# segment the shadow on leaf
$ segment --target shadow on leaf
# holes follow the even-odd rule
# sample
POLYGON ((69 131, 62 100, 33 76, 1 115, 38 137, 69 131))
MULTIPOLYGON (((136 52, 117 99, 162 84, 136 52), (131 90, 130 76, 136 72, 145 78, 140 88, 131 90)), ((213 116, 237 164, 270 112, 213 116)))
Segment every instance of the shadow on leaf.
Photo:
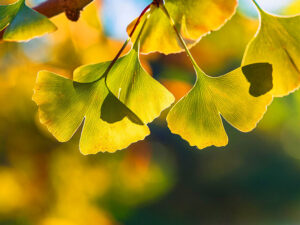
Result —
POLYGON ((123 104, 111 93, 109 93, 105 99, 101 107, 101 119, 109 123, 114 123, 122 120, 123 118, 128 117, 128 119, 132 122, 140 125, 144 125, 142 121, 132 112, 123 104))
POLYGON ((249 92, 252 96, 257 97, 258 97, 265 94, 270 91, 273 87, 273 79, 272 75, 273 69, 271 64, 267 63, 257 63, 248 65, 242 67, 242 71, 246 78, 250 84, 250 87, 249 92))

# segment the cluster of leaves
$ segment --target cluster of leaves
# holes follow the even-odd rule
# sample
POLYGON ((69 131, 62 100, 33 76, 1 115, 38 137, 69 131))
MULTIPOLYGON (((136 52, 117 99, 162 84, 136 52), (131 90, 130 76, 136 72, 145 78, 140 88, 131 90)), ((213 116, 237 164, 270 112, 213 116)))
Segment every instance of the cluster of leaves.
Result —
MULTIPOLYGON (((113 152, 126 147, 132 143, 145 138, 150 133, 147 125, 160 115, 162 111, 170 107, 175 100, 172 94, 145 71, 141 65, 139 58, 140 53, 160 52, 165 54, 176 53, 185 50, 193 63, 197 77, 196 83, 189 93, 177 102, 171 109, 167 117, 168 126, 173 133, 178 134, 192 145, 201 149, 212 145, 223 146, 229 142, 222 123, 222 117, 233 126, 244 133, 253 130, 266 111, 274 96, 284 96, 297 89, 300 84, 300 33, 298 28, 299 16, 287 17, 281 17, 270 15, 264 11, 253 1, 259 10, 260 18, 260 26, 258 32, 246 49, 241 67, 224 75, 217 77, 213 77, 204 73, 197 64, 188 49, 195 45, 203 35, 220 28, 235 12, 237 0, 222 1, 218 0, 165 0, 165 4, 161 1, 153 1, 150 10, 134 21, 128 27, 128 31, 136 30, 133 35, 129 35, 133 44, 132 49, 124 56, 116 60, 89 65, 81 66, 74 71, 72 80, 47 71, 39 71, 33 99, 39 107, 40 120, 59 141, 64 142, 69 140, 84 121, 80 144, 80 149, 83 154, 92 154, 102 151, 113 152)), ((5 32, 10 30, 19 14, 17 9, 10 13, 6 8, 16 9, 18 6, 10 5, 1 9, 12 16, 0 17, 0 25, 4 24, 3 28, 9 24, 5 32)), ((24 1, 20 0, 16 4, 22 4, 25 8, 24 1)), ((11 33, 18 35, 17 29, 11 33)))

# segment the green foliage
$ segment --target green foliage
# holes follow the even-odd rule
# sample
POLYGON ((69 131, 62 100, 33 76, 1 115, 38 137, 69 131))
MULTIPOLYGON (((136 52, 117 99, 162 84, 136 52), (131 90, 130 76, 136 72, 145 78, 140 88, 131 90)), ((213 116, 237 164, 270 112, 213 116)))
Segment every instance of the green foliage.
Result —
MULTIPOLYGON (((83 130, 81 134, 80 149, 83 154, 93 154, 99 152, 113 152, 126 147, 132 143, 144 139, 149 133, 148 123, 160 116, 161 112, 171 106, 175 99, 169 91, 147 73, 141 65, 139 57, 140 53, 160 52, 165 54, 176 53, 185 50, 194 66, 197 78, 193 88, 171 108, 166 119, 171 132, 178 134, 192 145, 201 149, 212 145, 223 146, 228 143, 228 138, 222 123, 222 117, 234 127, 243 132, 248 132, 254 129, 265 113, 274 96, 286 95, 300 86, 300 47, 299 16, 287 17, 274 16, 265 12, 253 1, 258 7, 260 15, 260 26, 256 36, 249 44, 244 55, 242 66, 222 76, 214 77, 205 74, 196 63, 188 49, 194 46, 202 36, 220 28, 234 14, 237 4, 236 0, 225 1, 221 0, 165 0, 165 4, 160 1, 153 1, 150 5, 149 10, 144 12, 128 26, 129 38, 113 61, 81 66, 74 71, 73 79, 65 78, 59 75, 45 71, 39 73, 33 98, 39 107, 40 120, 59 141, 64 142, 68 141, 83 123, 83 130), (118 58, 130 39, 134 45, 124 57, 118 58)), ((55 30, 54 25, 47 19, 26 6, 24 0, 20 0, 14 4, 0 7, 0 28, 5 29, 4 40, 25 40, 55 30)))
POLYGON ((2 30, 11 22, 18 12, 18 11, 23 3, 24 5, 24 1, 20 0, 12 4, 8 5, 0 5, 0 30, 2 30))
POLYGON ((0 31, 6 28, 5 33, 4 31, 3 39, 7 41, 26 41, 32 38, 46 34, 52 32, 56 30, 56 26, 49 20, 45 16, 38 13, 25 5, 25 0, 20 0, 9 5, 0 6, 0 31))
POLYGON ((89 65, 81 67, 75 70, 73 81, 49 72, 40 72, 35 89, 34 101, 39 105, 41 122, 47 126, 49 130, 59 141, 66 142, 71 138, 82 122, 83 118, 85 118, 80 144, 80 149, 83 154, 88 154, 107 151, 112 152, 118 149, 123 149, 133 142, 144 139, 149 134, 149 130, 146 125, 160 115, 161 111, 169 107, 174 101, 174 97, 160 84, 148 75, 140 64, 138 53, 138 44, 126 55, 118 59, 113 67, 109 69, 111 62, 89 65), (119 82, 120 74, 123 75, 122 82, 119 82), (105 82, 107 80, 108 89, 105 82))
POLYGON ((160 84, 155 80, 144 70, 140 64, 138 56, 138 45, 135 45, 133 49, 129 53, 129 54, 117 61, 109 73, 107 77, 107 85, 110 91, 125 105, 140 118, 143 123, 146 124, 152 122, 155 118, 159 116, 162 111, 170 106, 175 100, 172 94, 160 84))

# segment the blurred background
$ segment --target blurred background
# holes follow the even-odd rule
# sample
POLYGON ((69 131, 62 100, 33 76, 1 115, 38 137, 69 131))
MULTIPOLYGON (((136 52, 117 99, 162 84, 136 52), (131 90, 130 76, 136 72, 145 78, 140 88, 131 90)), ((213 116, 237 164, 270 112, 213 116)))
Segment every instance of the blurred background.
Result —
MULTIPOLYGON (((300 224, 300 91, 296 92, 287 97, 276 99, 255 131, 246 134, 238 132, 224 121, 230 142, 226 148, 209 148, 200 151, 192 147, 178 136, 170 133, 165 122, 165 114, 150 125, 152 133, 146 140, 132 145, 127 149, 112 154, 104 153, 88 156, 81 155, 78 148, 79 136, 78 132, 69 143, 58 143, 39 122, 36 105, 31 99, 37 71, 45 69, 70 77, 75 68, 83 64, 94 63, 112 59, 126 38, 125 27, 151 0, 96 0, 82 12, 80 20, 76 23, 69 22, 63 14, 52 19, 59 29, 55 33, 24 43, 0 43, 0 225, 184 225, 295 225, 300 224)), ((250 0, 240 0, 240 5, 237 13, 223 28, 205 37, 191 50, 202 69, 212 75, 220 75, 239 66, 246 45, 256 32, 258 24, 256 11, 250 0)), ((157 54, 142 56, 144 66, 179 99, 192 87, 194 76, 192 67, 184 54, 166 56, 157 54)), ((264 8, 270 12, 282 15, 300 14, 300 0, 256 0, 264 8)), ((32 1, 28 4, 35 5, 42 1, 32 1)), ((0 0, 0 4, 6 4, 9 0, 0 0)))

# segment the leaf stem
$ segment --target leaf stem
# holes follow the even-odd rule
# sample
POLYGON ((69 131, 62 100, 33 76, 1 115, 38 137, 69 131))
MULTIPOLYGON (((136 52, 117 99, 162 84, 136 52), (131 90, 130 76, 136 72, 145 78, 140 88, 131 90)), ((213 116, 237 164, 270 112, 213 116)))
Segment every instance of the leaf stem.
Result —
POLYGON ((175 31, 176 34, 180 42, 184 48, 186 53, 190 60, 196 70, 198 70, 202 71, 197 64, 191 53, 188 48, 183 38, 178 30, 172 17, 171 17, 164 4, 160 4, 160 7, 164 13, 168 18, 171 25, 175 31))
POLYGON ((262 9, 256 1, 257 0, 252 0, 252 1, 255 5, 259 11, 263 12, 263 10, 262 9))
POLYGON ((148 14, 145 21, 144 22, 141 28, 135 41, 134 44, 133 48, 137 50, 137 52, 139 47, 140 41, 139 43, 140 39, 140 38, 145 27, 147 22, 151 15, 152 14, 148 14))
POLYGON ((109 74, 108 73, 111 69, 115 63, 119 58, 122 53, 126 47, 135 31, 141 20, 141 19, 145 13, 146 13, 153 3, 152 3, 145 7, 145 8, 140 15, 137 20, 134 26, 127 39, 124 43, 123 45, 117 54, 112 61, 108 67, 105 72, 105 74, 109 74))
POLYGON ((142 17, 148 10, 149 8, 150 10, 150 8, 153 3, 151 3, 147 6, 146 7, 142 12, 138 18, 136 23, 135 24, 135 25, 132 30, 130 34, 129 35, 130 39, 131 38, 136 29, 140 22, 142 17))

